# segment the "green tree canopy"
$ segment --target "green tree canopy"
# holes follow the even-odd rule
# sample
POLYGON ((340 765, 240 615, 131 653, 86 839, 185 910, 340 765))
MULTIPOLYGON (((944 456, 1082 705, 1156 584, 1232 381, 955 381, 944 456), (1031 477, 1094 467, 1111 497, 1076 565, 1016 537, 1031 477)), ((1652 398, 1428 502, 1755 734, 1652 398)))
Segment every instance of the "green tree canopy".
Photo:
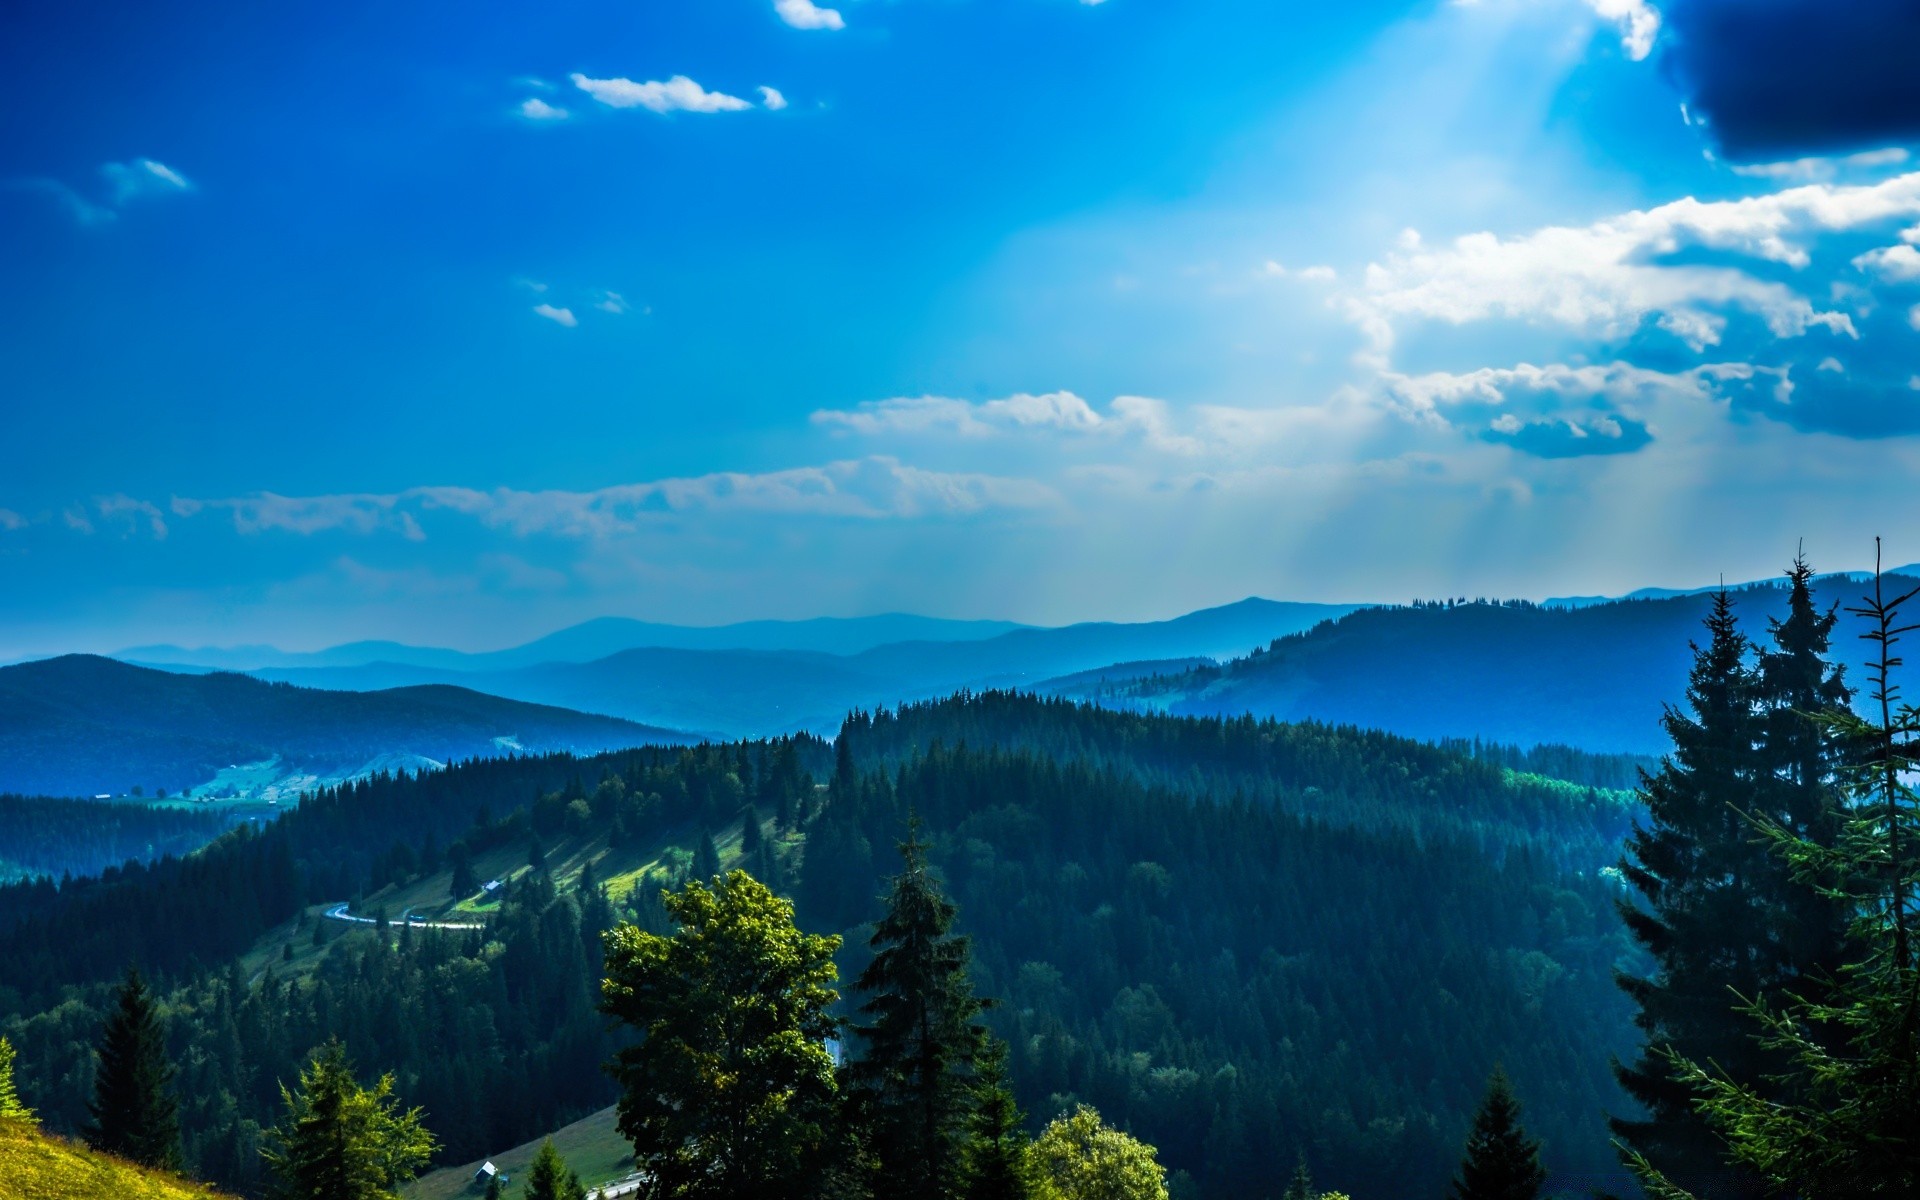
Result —
POLYGON ((274 1178, 274 1200, 395 1200, 397 1187, 413 1178, 437 1148, 436 1138, 423 1126, 421 1109, 399 1111, 391 1074, 382 1076, 372 1088, 362 1088, 355 1079, 343 1046, 335 1040, 316 1052, 300 1073, 297 1089, 280 1088, 287 1111, 279 1124, 268 1132, 262 1153, 274 1178))
POLYGON ((94 1097, 89 1109, 92 1120, 85 1137, 94 1148, 144 1165, 172 1169, 180 1165, 178 1106, 171 1090, 174 1071, 166 1053, 165 1034, 155 1002, 139 972, 130 968, 116 995, 116 1005, 108 1017, 98 1049, 94 1097))
POLYGON ((1470 1130, 1460 1171, 1452 1187, 1452 1200, 1536 1200, 1547 1177, 1539 1158, 1540 1142, 1527 1136, 1520 1123, 1520 1107, 1503 1069, 1496 1068, 1470 1130))
POLYGON ((974 1100, 966 1163, 965 1200, 1029 1200, 1036 1195, 1039 1182, 1028 1139, 1023 1128, 1023 1116, 1013 1096, 1007 1073, 1007 1048, 1005 1043, 991 1039, 981 1054, 974 1086, 974 1100))
POLYGON ((834 1142, 838 1094, 828 1040, 836 1033, 835 937, 802 933, 794 924, 792 906, 743 871, 736 870, 707 884, 697 879, 661 898, 666 912, 681 928, 663 937, 624 923, 607 933, 602 1009, 640 1035, 638 1044, 619 1050, 609 1068, 621 1087, 617 1126, 634 1146, 638 1167, 654 1176, 662 1195, 675 1197, 802 1196, 817 1187, 834 1142))
POLYGON ((1032 1152, 1042 1179, 1042 1196, 1049 1200, 1168 1200, 1165 1174, 1153 1147, 1105 1125, 1096 1110, 1084 1104, 1050 1123, 1033 1145, 1032 1152))

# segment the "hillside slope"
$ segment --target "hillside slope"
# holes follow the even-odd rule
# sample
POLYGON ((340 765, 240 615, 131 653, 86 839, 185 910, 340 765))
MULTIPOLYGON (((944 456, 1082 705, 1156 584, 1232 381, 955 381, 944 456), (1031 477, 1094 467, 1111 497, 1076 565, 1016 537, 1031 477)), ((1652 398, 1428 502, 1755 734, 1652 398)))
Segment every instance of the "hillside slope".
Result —
MULTIPOLYGON (((1423 739, 1478 738, 1524 746, 1553 742, 1606 753, 1660 754, 1668 747, 1659 722, 1664 705, 1681 701, 1691 658, 1689 642, 1698 637, 1711 595, 1699 593, 1653 599, 1618 601, 1567 608, 1481 602, 1361 610, 1276 642, 1264 651, 1223 664, 1143 679, 1087 682, 1055 691, 1111 706, 1143 708, 1181 715, 1241 715, 1352 724, 1423 739)), ((1764 643, 1769 620, 1785 613, 1786 591, 1778 585, 1757 585, 1734 592, 1734 605, 1747 636, 1764 643)), ((1864 677, 1859 622, 1843 614, 1832 638, 1833 653, 1856 682, 1864 677)), ((1822 606, 1853 603, 1861 584, 1829 577, 1818 582, 1816 597, 1822 606)), ((1900 588, 1920 582, 1894 577, 1888 586, 1900 588)))
POLYGON ((0 1121, 0 1200, 221 1200, 223 1195, 210 1188, 95 1153, 81 1145, 44 1134, 24 1121, 0 1121))
POLYGON ((200 784, 231 764, 277 759, 287 768, 325 775, 352 772, 382 757, 411 756, 442 762, 517 749, 591 752, 651 742, 687 740, 687 735, 617 719, 512 701, 446 685, 357 694, 298 688, 231 674, 185 675, 142 668, 95 656, 73 655, 0 668, 0 792, 57 795, 115 794, 136 785, 173 791, 200 784))

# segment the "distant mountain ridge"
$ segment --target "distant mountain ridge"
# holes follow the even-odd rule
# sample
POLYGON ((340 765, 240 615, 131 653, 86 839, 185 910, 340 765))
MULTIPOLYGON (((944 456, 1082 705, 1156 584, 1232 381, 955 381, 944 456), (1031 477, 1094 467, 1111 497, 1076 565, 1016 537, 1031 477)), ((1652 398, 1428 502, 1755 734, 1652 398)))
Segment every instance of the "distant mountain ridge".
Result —
POLYGON ((279 758, 288 768, 329 775, 387 759, 447 760, 499 754, 510 750, 594 752, 653 742, 685 742, 688 734, 613 718, 539 706, 442 685, 363 693, 303 689, 231 673, 179 674, 139 667, 98 656, 72 655, 0 668, 0 792, 67 796, 123 792, 134 785, 176 791, 203 783, 230 765, 279 758))
MULTIPOLYGON (((1520 746, 1557 743, 1597 752, 1660 755, 1670 749, 1659 722, 1664 705, 1682 702, 1692 651, 1714 589, 1703 592, 1571 606, 1481 602, 1364 609, 1278 641, 1261 652, 1216 666, 1055 687, 1055 693, 1104 705, 1191 715, 1241 715, 1350 724, 1428 740, 1475 737, 1520 746)), ((1766 643, 1769 620, 1784 615, 1787 593, 1782 583, 1760 583, 1729 590, 1743 629, 1755 642, 1766 643)), ((1863 625, 1843 612, 1832 638, 1832 655, 1857 687, 1864 678, 1863 625)), ((1857 576, 1834 575, 1815 581, 1818 603, 1843 609, 1859 596, 1857 576)), ((1920 579, 1892 575, 1889 586, 1905 589, 1920 579)))
POLYGON ((1253 598, 1159 622, 1080 624, 1048 629, 1019 627, 985 638, 956 641, 922 640, 882 644, 849 655, 797 650, 711 650, 657 647, 632 648, 589 662, 555 661, 497 670, 454 670, 388 662, 342 667, 269 668, 252 672, 260 678, 328 689, 365 690, 432 683, 457 684, 490 694, 668 726, 750 736, 806 731, 830 734, 849 711, 941 696, 965 688, 1031 688, 1063 675, 1146 659, 1212 659, 1237 655, 1351 610, 1353 606, 1290 603, 1253 598))

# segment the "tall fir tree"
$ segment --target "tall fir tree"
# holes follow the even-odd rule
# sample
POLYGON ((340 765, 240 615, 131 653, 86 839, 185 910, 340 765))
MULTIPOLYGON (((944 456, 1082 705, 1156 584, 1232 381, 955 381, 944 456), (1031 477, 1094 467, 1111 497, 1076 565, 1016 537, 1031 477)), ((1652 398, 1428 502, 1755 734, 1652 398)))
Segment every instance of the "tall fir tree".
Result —
POLYGON ((1631 833, 1621 870, 1642 901, 1620 905, 1628 928, 1654 962, 1650 976, 1619 975, 1618 983, 1639 1008, 1634 1019, 1646 1039, 1635 1062, 1614 1067, 1624 1089, 1643 1106, 1646 1115, 1609 1120, 1626 1152, 1643 1156, 1688 1186, 1732 1194, 1750 1193, 1757 1182, 1730 1170, 1723 1162, 1720 1142, 1695 1111, 1696 1090, 1675 1075, 1668 1053, 1725 1064, 1741 1078, 1756 1078, 1762 1069, 1762 1051, 1730 1015, 1734 991, 1749 996, 1768 981, 1754 943, 1767 935, 1758 916, 1773 872, 1746 816, 1759 784, 1757 681, 1749 660, 1752 646, 1738 628, 1730 597, 1723 589, 1712 599, 1705 646, 1696 643, 1684 710, 1670 705, 1662 721, 1674 747, 1657 772, 1641 777, 1647 816, 1631 833))
POLYGON ((98 1047, 94 1093, 86 1139, 96 1149, 148 1166, 177 1170, 180 1163, 180 1136, 177 1101, 170 1090, 175 1072, 167 1055, 165 1033, 153 998, 138 970, 130 968, 118 992, 98 1047))
POLYGON ((546 1138, 529 1167, 525 1188, 522 1193, 522 1200, 585 1200, 586 1192, 577 1174, 568 1168, 551 1139, 546 1138))
POLYGON ((33 1113, 19 1097, 14 1080, 15 1049, 7 1038, 0 1036, 0 1120, 34 1123, 35 1119, 33 1113))
POLYGON ((708 882, 720 874, 721 867, 719 854, 710 830, 702 828, 694 846, 692 865, 692 879, 701 882, 708 882))
POLYGON ((1536 1200, 1547 1178, 1539 1157, 1540 1143, 1528 1137, 1519 1122, 1520 1109, 1504 1070, 1496 1068, 1471 1128, 1459 1173, 1451 1189, 1452 1200, 1536 1200))
POLYGON ((395 1200, 397 1188, 412 1179, 437 1148, 437 1141, 424 1126, 420 1109, 400 1110, 393 1092, 393 1076, 385 1075, 371 1088, 359 1087, 341 1043, 334 1040, 316 1052, 300 1073, 297 1089, 281 1088, 286 1114, 269 1133, 262 1154, 273 1176, 273 1200, 395 1200))
POLYGON ((1303 1155, 1297 1161, 1295 1169, 1282 1196, 1283 1200, 1318 1200, 1319 1193, 1314 1185, 1309 1167, 1303 1155))
MULTIPOLYGON (((1756 809, 1791 835, 1821 846, 1833 846, 1846 820, 1838 780, 1847 749, 1839 729, 1821 715, 1846 711, 1853 695, 1841 668, 1828 663, 1829 644, 1837 613, 1818 609, 1812 592, 1813 569, 1802 554, 1789 567, 1787 616, 1770 621, 1770 645, 1759 650, 1758 675, 1760 783, 1756 809)), ((1818 990, 1832 980, 1845 957, 1850 916, 1844 903, 1815 889, 1793 884, 1786 861, 1776 855, 1767 860, 1774 939, 1771 986, 1818 990)))
POLYGON ((1014 1098, 1007 1072, 1007 1046, 992 1038, 980 1056, 975 1083, 969 1145, 966 1149, 965 1200, 1033 1200, 1039 1182, 1029 1153, 1030 1141, 1023 1128, 1024 1118, 1014 1098))
MULTIPOLYGON (((1701 1092, 1700 1111, 1725 1141, 1728 1156, 1761 1177, 1768 1195, 1825 1198, 1920 1196, 1920 968, 1912 940, 1913 897, 1920 894, 1920 795, 1911 782, 1920 771, 1920 711, 1902 699, 1893 671, 1902 664, 1893 647, 1920 624, 1909 623, 1901 609, 1920 597, 1920 587, 1890 597, 1877 560, 1872 593, 1852 612, 1864 618, 1877 652, 1869 671, 1870 718, 1846 710, 1829 714, 1825 724, 1843 742, 1859 751, 1840 775, 1851 802, 1837 836, 1828 844, 1769 819, 1763 830, 1798 886, 1846 901, 1852 918, 1846 960, 1819 999, 1791 993, 1777 1003, 1756 996, 1741 1007, 1756 1036, 1784 1060, 1776 1078, 1779 1095, 1767 1095, 1709 1063, 1674 1054, 1674 1067, 1701 1092)), ((1690 1200, 1696 1190, 1681 1185, 1641 1155, 1630 1159, 1654 1200, 1690 1200)))
POLYGON ((849 1066, 849 1079, 865 1093, 870 1144, 876 1163, 876 1200, 941 1200, 960 1195, 976 1065, 984 1046, 985 1030, 977 1021, 986 1004, 974 995, 967 971, 970 958, 969 940, 951 933, 957 909, 945 896, 930 867, 916 818, 899 848, 904 868, 891 882, 886 911, 869 941, 875 957, 852 987, 865 998, 859 1008, 867 1023, 855 1026, 864 1041, 864 1054, 849 1066))

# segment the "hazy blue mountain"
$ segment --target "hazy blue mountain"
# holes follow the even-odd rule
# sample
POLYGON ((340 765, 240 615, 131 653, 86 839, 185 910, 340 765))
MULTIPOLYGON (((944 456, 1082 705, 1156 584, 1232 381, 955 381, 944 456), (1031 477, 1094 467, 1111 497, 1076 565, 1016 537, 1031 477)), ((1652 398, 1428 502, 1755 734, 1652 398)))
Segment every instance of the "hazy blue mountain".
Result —
POLYGON ((394 664, 443 670, 505 670, 552 662, 588 662, 630 649, 647 648, 718 650, 792 650, 851 655, 883 644, 912 640, 965 642, 979 640, 1027 627, 1012 622, 991 620, 961 621, 902 614, 880 614, 875 616, 784 621, 755 621, 708 627, 665 624, 615 617, 596 618, 518 646, 489 652, 470 652, 376 640, 353 642, 313 652, 289 652, 263 645, 187 648, 170 645, 131 646, 113 657, 143 664, 245 670, 394 664))
POLYGON ((0 668, 0 792, 58 795, 120 793, 135 785, 176 791, 204 783, 231 765, 277 759, 285 771, 337 776, 375 762, 425 759, 441 762, 513 749, 596 751, 654 742, 688 740, 687 735, 620 720, 523 703, 451 686, 412 687, 368 694, 298 688, 231 673, 178 675, 95 656, 72 655, 0 668))
POLYGON ((257 677, 321 688, 364 690, 452 682, 494 695, 680 728, 749 736, 805 730, 830 734, 850 710, 932 697, 965 687, 1031 687, 1066 674, 1142 659, 1210 659, 1238 654, 1347 611, 1349 606, 1294 604, 1251 599, 1162 622, 1088 623, 1052 629, 1021 628, 973 641, 906 641, 842 655, 798 651, 647 648, 627 650, 586 663, 556 661, 505 669, 450 670, 389 661, 355 666, 272 668, 255 672, 257 677))
MULTIPOLYGON (((1661 754, 1669 747, 1658 723, 1664 705, 1681 702, 1695 638, 1710 601, 1705 592, 1568 607, 1479 603, 1366 609, 1279 641, 1265 651, 1230 663, 1132 680, 1089 681, 1056 691, 1103 704, 1193 715, 1254 715, 1358 725, 1426 739, 1473 737, 1524 746, 1553 742, 1600 752, 1661 754)), ((1784 614, 1786 591, 1780 585, 1750 585, 1734 593, 1736 609, 1750 638, 1765 641, 1768 619, 1784 614)), ((1833 638, 1833 652, 1856 684, 1865 677, 1858 619, 1843 616, 1833 638)), ((1852 604, 1859 594, 1859 581, 1831 576, 1818 583, 1821 604, 1852 604)))

